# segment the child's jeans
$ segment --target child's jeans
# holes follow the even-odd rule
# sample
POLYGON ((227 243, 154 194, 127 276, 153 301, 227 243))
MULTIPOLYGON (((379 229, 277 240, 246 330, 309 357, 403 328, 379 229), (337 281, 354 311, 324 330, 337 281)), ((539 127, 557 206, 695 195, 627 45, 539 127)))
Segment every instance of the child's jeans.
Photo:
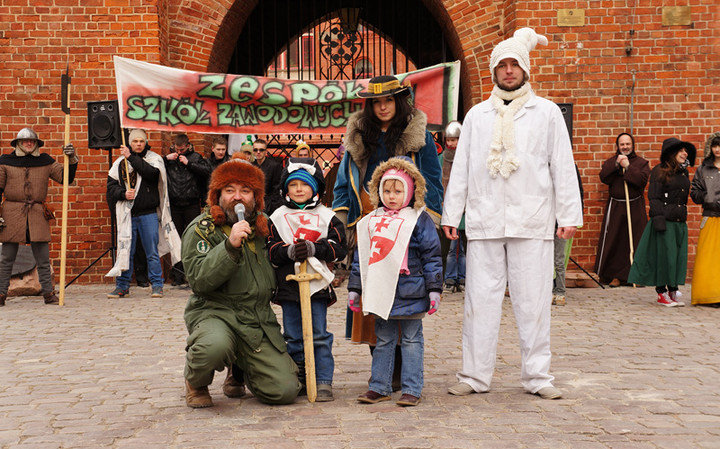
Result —
MULTIPOLYGON (((332 353, 333 334, 327 331, 327 300, 311 300, 315 368, 317 384, 332 384, 334 369, 334 361, 332 353)), ((303 366, 305 360, 304 353, 302 323, 300 303, 292 301, 283 301, 280 303, 283 313, 283 332, 287 345, 287 349, 290 356, 299 366, 303 366)))
POLYGON ((461 240, 459 239, 451 241, 447 258, 446 268, 445 281, 451 284, 457 283, 464 284, 465 278, 465 274, 466 258, 464 249, 461 240))
POLYGON ((371 379, 369 385, 369 389, 383 395, 390 395, 392 391, 392 378, 396 346, 399 333, 402 358, 401 379, 402 393, 420 397, 423 386, 423 365, 424 345, 422 319, 394 319, 384 320, 376 317, 375 324, 375 330, 377 338, 377 344, 372 357, 371 379))

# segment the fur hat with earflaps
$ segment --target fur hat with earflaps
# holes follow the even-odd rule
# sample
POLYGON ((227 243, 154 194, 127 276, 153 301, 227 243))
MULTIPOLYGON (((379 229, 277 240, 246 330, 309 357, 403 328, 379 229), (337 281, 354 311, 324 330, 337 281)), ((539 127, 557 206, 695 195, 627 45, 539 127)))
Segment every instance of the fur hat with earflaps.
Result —
POLYGON ((263 236, 267 236, 269 233, 267 218, 261 213, 264 209, 265 183, 265 176, 261 169, 252 165, 247 161, 234 157, 234 158, 219 165, 212 173, 208 189, 207 203, 210 207, 210 213, 215 223, 220 225, 225 224, 226 220, 225 212, 219 205, 220 194, 222 189, 230 183, 236 183, 248 187, 253 191, 257 216, 255 224, 257 232, 263 236))
MULTIPOLYGON (((372 205, 376 208, 381 204, 380 194, 381 182, 386 172, 390 170, 395 170, 403 172, 411 178, 414 184, 414 202, 410 200, 410 204, 413 208, 418 209, 425 206, 425 196, 427 191, 425 179, 417 167, 409 157, 403 156, 391 158, 379 165, 374 171, 370 182, 368 186, 368 191, 372 205)), ((394 176, 390 179, 396 179, 394 176)))

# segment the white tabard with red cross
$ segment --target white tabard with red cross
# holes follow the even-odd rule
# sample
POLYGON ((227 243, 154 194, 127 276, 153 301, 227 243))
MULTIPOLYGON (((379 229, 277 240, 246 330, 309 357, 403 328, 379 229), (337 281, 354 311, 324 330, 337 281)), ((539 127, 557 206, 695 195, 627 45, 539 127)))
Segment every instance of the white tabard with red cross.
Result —
POLYGON ((399 277, 399 272, 418 218, 424 209, 414 209, 410 207, 405 207, 396 214, 387 214, 382 207, 375 210, 359 221, 357 225, 359 263, 362 285, 362 307, 365 314, 372 313, 384 319, 388 319, 392 306, 399 277))
MULTIPOLYGON (((293 244, 300 239, 315 242, 319 239, 327 237, 327 231, 330 225, 334 212, 322 204, 307 211, 295 209, 291 209, 286 206, 282 206, 274 211, 270 218, 284 242, 288 244, 293 244)), ((329 269, 326 263, 314 257, 309 257, 307 267, 307 273, 320 273, 324 278, 310 281, 310 291, 311 295, 326 288, 334 278, 334 274, 329 269)), ((295 262, 295 273, 299 274, 300 262, 295 262)))

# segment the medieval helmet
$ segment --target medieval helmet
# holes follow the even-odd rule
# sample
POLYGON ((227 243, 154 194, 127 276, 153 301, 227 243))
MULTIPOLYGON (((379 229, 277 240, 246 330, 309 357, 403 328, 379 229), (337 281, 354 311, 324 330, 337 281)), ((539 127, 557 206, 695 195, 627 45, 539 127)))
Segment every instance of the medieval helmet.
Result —
POLYGON ((37 134, 32 128, 27 127, 20 130, 17 135, 15 139, 11 141, 11 146, 15 148, 19 140, 35 140, 37 143, 37 147, 39 148, 44 146, 44 142, 39 138, 37 134))
POLYGON ((461 129, 462 126, 460 122, 456 121, 452 121, 446 126, 445 131, 445 138, 458 138, 460 137, 461 129))

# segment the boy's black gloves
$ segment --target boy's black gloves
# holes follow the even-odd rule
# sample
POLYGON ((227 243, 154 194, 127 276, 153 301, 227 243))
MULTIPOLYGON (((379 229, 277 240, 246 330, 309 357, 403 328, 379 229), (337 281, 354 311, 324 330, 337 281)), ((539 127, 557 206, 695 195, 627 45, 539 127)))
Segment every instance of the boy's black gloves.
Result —
POLYGON ((315 246, 312 242, 305 240, 298 240, 295 244, 288 247, 288 256, 293 260, 301 262, 306 260, 308 257, 313 257, 315 253, 315 246))

